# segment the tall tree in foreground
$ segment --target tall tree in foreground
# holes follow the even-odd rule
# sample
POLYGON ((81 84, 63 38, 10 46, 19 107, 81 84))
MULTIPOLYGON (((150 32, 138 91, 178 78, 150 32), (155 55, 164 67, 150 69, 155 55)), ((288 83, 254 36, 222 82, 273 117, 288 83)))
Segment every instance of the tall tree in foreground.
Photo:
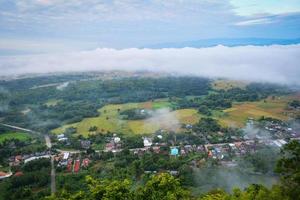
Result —
POLYGON ((281 175, 282 186, 285 192, 291 199, 296 200, 300 199, 300 144, 298 141, 294 140, 289 143, 283 147, 282 151, 281 149, 282 158, 278 161, 277 165, 276 172, 280 173, 281 175))

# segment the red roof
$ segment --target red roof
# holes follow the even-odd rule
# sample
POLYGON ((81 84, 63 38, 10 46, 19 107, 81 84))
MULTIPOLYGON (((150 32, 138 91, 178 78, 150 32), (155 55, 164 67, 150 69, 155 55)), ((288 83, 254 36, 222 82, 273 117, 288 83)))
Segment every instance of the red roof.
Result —
POLYGON ((80 160, 76 160, 74 166, 74 172, 77 173, 80 169, 80 160))
POLYGON ((17 155, 15 158, 15 160, 22 160, 22 156, 21 155, 17 155))
POLYGON ((72 170, 72 160, 68 160, 67 169, 68 172, 71 172, 72 170))
POLYGON ((0 176, 6 176, 7 174, 7 173, 0 171, 0 176))
POLYGON ((24 172, 19 172, 21 171, 17 172, 13 175, 17 177, 25 175, 22 173, 24 172))
POLYGON ((87 158, 83 160, 82 164, 84 167, 88 167, 90 160, 87 158))

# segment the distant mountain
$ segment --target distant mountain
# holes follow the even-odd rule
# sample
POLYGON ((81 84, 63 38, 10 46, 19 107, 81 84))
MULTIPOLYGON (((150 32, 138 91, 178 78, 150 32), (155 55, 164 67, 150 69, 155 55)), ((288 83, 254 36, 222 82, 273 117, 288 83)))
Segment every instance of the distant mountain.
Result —
POLYGON ((194 41, 177 42, 163 43, 145 46, 142 48, 152 48, 156 49, 161 48, 176 48, 193 47, 197 48, 202 47, 210 47, 219 45, 230 46, 228 47, 238 46, 253 45, 257 46, 274 45, 282 45, 299 44, 300 42, 300 38, 292 39, 279 39, 257 38, 238 38, 228 39, 230 38, 224 39, 219 38, 217 39, 205 39, 194 41))

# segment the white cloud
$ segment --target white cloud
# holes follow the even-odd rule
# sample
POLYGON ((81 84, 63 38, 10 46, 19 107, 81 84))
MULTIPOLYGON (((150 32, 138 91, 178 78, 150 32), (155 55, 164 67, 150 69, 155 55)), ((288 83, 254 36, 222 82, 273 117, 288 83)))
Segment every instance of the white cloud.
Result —
POLYGON ((137 48, 119 50, 113 49, 97 49, 92 51, 88 51, 60 54, 54 54, 0 57, 0 75, 11 75, 23 73, 36 73, 55 72, 70 71, 105 70, 148 70, 172 72, 212 77, 224 77, 238 79, 293 84, 300 84, 300 69, 299 65, 300 61, 300 45, 290 45, 286 46, 275 45, 271 46, 252 46, 230 47, 219 46, 210 48, 156 49, 135 49, 137 48))
POLYGON ((238 22, 234 25, 241 26, 248 26, 255 25, 266 24, 275 23, 275 21, 273 21, 269 18, 260 18, 258 19, 254 19, 243 21, 238 22))

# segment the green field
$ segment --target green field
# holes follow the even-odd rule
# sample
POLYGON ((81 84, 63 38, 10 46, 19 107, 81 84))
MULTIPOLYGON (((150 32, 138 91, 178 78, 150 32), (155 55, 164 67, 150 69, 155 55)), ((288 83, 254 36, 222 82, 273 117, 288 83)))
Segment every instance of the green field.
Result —
POLYGON ((179 131, 181 123, 188 123, 193 124, 199 121, 200 117, 196 109, 183 109, 171 111, 170 108, 174 106, 173 104, 164 99, 158 99, 158 100, 139 103, 113 104, 107 105, 98 110, 100 114, 98 117, 86 118, 80 122, 72 124, 69 124, 54 130, 52 132, 56 134, 62 133, 66 128, 71 127, 76 127, 79 134, 86 136, 90 133, 89 128, 93 126, 97 126, 99 131, 104 132, 126 133, 141 134, 147 134, 152 133, 160 129, 179 131), (119 113, 125 110, 132 109, 134 108, 139 109, 147 109, 152 110, 155 114, 151 117, 147 119, 141 120, 124 120, 119 113))
POLYGON ((29 134, 28 133, 18 132, 8 132, 10 133, 6 133, 0 134, 0 142, 1 144, 4 140, 17 139, 21 141, 26 141, 30 139, 31 138, 29 134))

